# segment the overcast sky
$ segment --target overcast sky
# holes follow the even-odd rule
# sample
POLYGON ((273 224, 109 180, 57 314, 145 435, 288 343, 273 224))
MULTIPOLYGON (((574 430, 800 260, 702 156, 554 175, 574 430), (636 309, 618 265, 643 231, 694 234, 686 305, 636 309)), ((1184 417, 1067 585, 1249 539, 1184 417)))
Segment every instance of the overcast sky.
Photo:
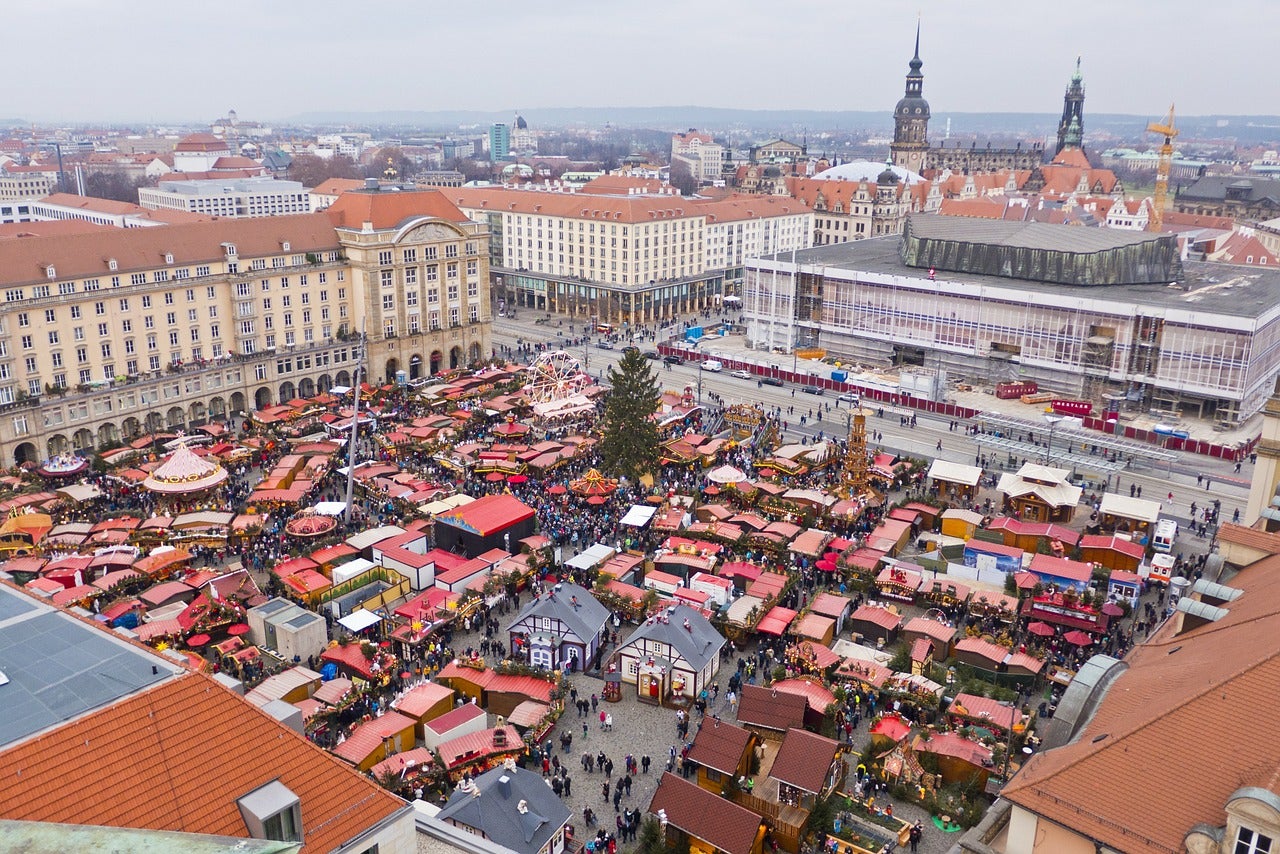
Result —
POLYGON ((274 120, 314 110, 470 109, 535 112, 539 106, 715 106, 756 109, 888 110, 900 95, 920 12, 926 95, 934 112, 1057 112, 1077 54, 1083 55, 1087 111, 1161 115, 1174 100, 1180 114, 1280 114, 1274 62, 1280 3, 1273 0, 1070 0, 919 0, 915 3, 856 0, 541 0, 537 2, 414 0, 221 0, 215 3, 133 0, 12 0, 3 4, 8 84, 0 115, 38 120, 209 121, 235 108, 242 119, 274 120))

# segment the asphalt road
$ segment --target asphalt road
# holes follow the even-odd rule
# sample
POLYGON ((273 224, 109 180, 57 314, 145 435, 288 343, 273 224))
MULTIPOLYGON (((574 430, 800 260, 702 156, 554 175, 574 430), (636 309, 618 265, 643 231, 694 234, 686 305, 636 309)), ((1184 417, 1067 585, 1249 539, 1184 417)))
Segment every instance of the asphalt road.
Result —
MULTIPOLYGON (((787 425, 786 440, 815 439, 819 433, 841 437, 847 432, 846 408, 832 391, 820 396, 805 394, 796 385, 758 386, 756 380, 735 378, 728 372, 700 371, 697 363, 667 366, 655 361, 654 366, 661 386, 668 389, 701 391, 703 403, 710 403, 709 392, 719 394, 726 406, 736 403, 762 403, 767 407, 780 407, 787 425), (830 411, 822 411, 822 421, 807 417, 805 426, 799 425, 799 415, 808 415, 821 406, 830 406, 830 411), (794 407, 794 414, 787 414, 788 407, 794 407)), ((1221 501, 1221 520, 1230 520, 1235 509, 1245 510, 1252 467, 1247 461, 1239 474, 1234 474, 1232 462, 1181 452, 1171 466, 1142 464, 1120 472, 1118 485, 1113 481, 1111 489, 1125 493, 1131 483, 1141 487, 1146 499, 1161 500, 1173 491, 1174 501, 1164 501, 1163 515, 1178 520, 1183 527, 1190 521, 1190 503, 1202 507, 1216 499, 1221 501), (1197 475, 1210 477, 1211 489, 1196 486, 1197 475)), ((949 431, 949 420, 905 408, 885 407, 885 417, 868 419, 868 430, 883 433, 883 440, 871 444, 899 454, 928 459, 939 458, 971 465, 981 451, 974 439, 961 430, 949 431), (898 415, 916 415, 915 427, 901 427, 898 415)), ((535 313, 522 313, 518 319, 498 318, 494 321, 494 343, 515 346, 518 342, 550 342, 570 339, 582 333, 582 324, 557 326, 555 318, 548 324, 534 325, 535 313)), ((579 358, 590 375, 607 378, 607 369, 622 357, 621 342, 612 349, 598 348, 593 337, 591 345, 563 348, 579 358)), ((639 342, 641 349, 654 349, 654 342, 639 342)))

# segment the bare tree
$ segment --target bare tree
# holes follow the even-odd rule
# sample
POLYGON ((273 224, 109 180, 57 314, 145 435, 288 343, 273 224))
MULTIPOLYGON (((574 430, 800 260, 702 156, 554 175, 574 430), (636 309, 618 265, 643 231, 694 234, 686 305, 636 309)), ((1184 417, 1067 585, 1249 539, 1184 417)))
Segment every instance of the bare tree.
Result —
POLYGON ((312 154, 300 154, 295 156, 289 167, 288 174, 291 179, 300 182, 306 187, 315 187, 330 178, 361 178, 360 171, 349 157, 342 155, 336 155, 331 158, 322 158, 312 154))

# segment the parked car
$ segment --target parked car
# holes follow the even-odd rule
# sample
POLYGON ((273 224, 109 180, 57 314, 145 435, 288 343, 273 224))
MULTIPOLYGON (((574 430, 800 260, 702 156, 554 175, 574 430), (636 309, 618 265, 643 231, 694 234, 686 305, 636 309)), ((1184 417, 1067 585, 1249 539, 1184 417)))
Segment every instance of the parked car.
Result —
POLYGON ((752 379, 753 375, 749 371, 739 369, 741 370, 736 370, 731 373, 731 376, 742 379, 752 379))
POLYGON ((639 348, 633 345, 629 345, 622 348, 622 353, 639 352, 639 348))
POLYGON ((643 353, 645 357, 651 360, 658 360, 662 358, 660 353, 656 350, 648 350, 643 353))
POLYGON ((684 359, 678 355, 670 354, 663 358, 664 363, 670 365, 679 365, 684 363, 684 359))
POLYGON ((760 379, 763 384, 780 387, 784 385, 784 381, 780 377, 767 376, 760 379))
POLYGON ((596 344, 597 348, 601 349, 610 350, 614 349, 612 344, 607 341, 601 341, 596 344))

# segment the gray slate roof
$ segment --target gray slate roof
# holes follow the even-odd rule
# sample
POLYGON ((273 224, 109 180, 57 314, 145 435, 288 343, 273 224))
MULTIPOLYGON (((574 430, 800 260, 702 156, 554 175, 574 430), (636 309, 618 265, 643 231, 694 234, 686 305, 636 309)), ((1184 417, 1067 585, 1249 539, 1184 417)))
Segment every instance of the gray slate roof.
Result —
POLYGON ((1201 199, 1219 201, 1226 199, 1228 187, 1248 185, 1249 190, 1245 198, 1252 203, 1268 198, 1280 205, 1280 180, 1257 177, 1228 176, 1204 176, 1190 186, 1179 190, 1177 195, 1179 199, 1201 199))
POLYGON ((609 610, 597 600, 587 589, 573 583, 561 583, 554 589, 536 598, 526 605, 508 627, 508 632, 522 621, 532 617, 558 618, 583 641, 588 642, 599 633, 610 616, 609 610), (575 596, 578 604, 576 608, 572 603, 575 596))
POLYGON ((108 632, 89 626, 68 614, 8 587, 0 587, 0 670, 9 680, 0 689, 0 747, 8 746, 38 732, 77 718, 183 672, 178 666, 158 656, 147 653, 108 632))
POLYGON ((498 766, 476 777, 473 783, 480 792, 479 796, 456 789, 437 816, 438 820, 451 820, 482 832, 493 842, 517 852, 537 852, 571 818, 570 810, 544 781, 541 775, 525 769, 498 766), (508 793, 504 794, 501 780, 505 777, 508 782, 508 793), (522 813, 518 807, 523 800, 528 808, 522 813))
POLYGON ((642 639, 648 639, 674 647, 694 671, 698 671, 716 656, 726 641, 716 628, 697 609, 684 605, 678 605, 664 611, 658 616, 651 617, 634 631, 622 647, 632 646, 642 639), (689 626, 687 630, 684 625, 687 619, 689 626))

